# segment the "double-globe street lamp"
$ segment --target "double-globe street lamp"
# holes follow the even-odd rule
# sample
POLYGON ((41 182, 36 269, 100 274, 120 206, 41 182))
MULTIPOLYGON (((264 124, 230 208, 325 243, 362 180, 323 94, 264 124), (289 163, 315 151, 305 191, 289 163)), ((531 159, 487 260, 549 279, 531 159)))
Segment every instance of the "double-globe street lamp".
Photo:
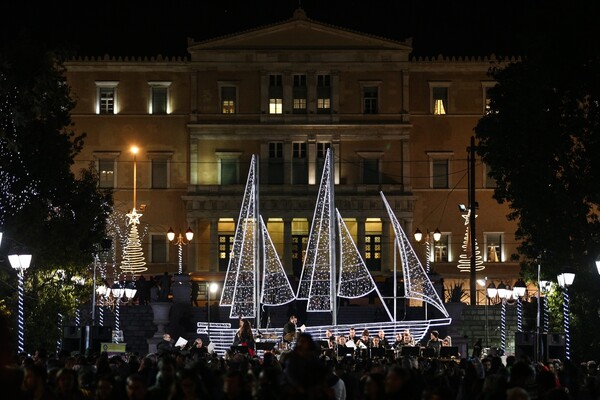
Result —
POLYGON ((167 237, 170 243, 175 244, 178 248, 178 274, 182 275, 183 271, 183 249, 182 251, 183 246, 188 244, 192 241, 194 234, 189 226, 185 233, 185 240, 181 232, 176 237, 175 233, 171 227, 170 227, 167 233, 167 237))
POLYGON ((576 274, 569 272, 558 274, 557 278, 559 286, 564 289, 563 292, 563 318, 565 338, 565 359, 568 360, 570 359, 570 323, 569 302, 569 298, 568 289, 573 283, 576 274))

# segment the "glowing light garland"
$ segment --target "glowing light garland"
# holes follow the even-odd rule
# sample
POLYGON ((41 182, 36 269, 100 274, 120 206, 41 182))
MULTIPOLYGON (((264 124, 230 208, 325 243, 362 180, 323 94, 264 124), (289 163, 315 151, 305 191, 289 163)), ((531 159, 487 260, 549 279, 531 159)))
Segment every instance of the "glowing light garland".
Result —
POLYGON ((502 298, 501 303, 501 346, 502 354, 506 353, 505 352, 506 346, 506 300, 502 298))
POLYGON ((437 308, 447 318, 449 315, 439 295, 435 289, 426 272, 418 258, 398 220, 382 192, 380 192, 394 230, 398 249, 401 261, 404 279, 405 297, 426 302, 437 308))
MULTIPOLYGON (((471 244, 470 234, 469 229, 469 222, 471 210, 461 216, 465 219, 465 235, 463 241, 462 247, 463 251, 459 256, 458 265, 457 264, 458 269, 462 272, 470 272, 471 266, 471 259, 472 253, 470 248, 471 244)), ((481 271, 485 269, 478 245, 477 239, 475 239, 475 271, 481 271)), ((477 218, 477 215, 474 216, 477 218)))
POLYGON ((565 339, 565 359, 570 360, 570 323, 569 302, 569 298, 568 289, 565 285, 563 295, 563 316, 565 339))
POLYGON ((56 344, 56 353, 58 354, 62 348, 63 346, 63 339, 62 341, 63 335, 63 316, 61 313, 57 313, 57 322, 58 338, 56 344))
POLYGON ((332 286, 331 277, 332 273, 331 269, 336 267, 331 265, 332 255, 331 237, 332 221, 330 198, 331 183, 330 174, 330 151, 328 150, 326 156, 309 237, 304 263, 297 294, 297 299, 308 299, 307 312, 324 312, 332 310, 332 298, 331 294, 332 286))
POLYGON ((138 214, 135 208, 127 215, 130 228, 127 240, 127 243, 124 249, 123 261, 120 267, 123 272, 132 274, 133 275, 138 274, 147 270, 146 264, 141 246, 137 225, 139 225, 139 219, 143 214, 138 214))
POLYGON ((18 350, 20 353, 24 351, 24 286, 24 270, 19 268, 18 273, 18 334, 18 350))
POLYGON ((523 308, 522 301, 520 297, 518 297, 517 300, 517 331, 519 332, 523 332, 523 308))
POLYGON ((543 299, 543 332, 548 332, 549 330, 549 309, 548 300, 546 296, 544 296, 543 299))
POLYGON ((262 241, 264 245, 263 260, 264 269, 263 270, 263 285, 260 302, 263 304, 273 306, 287 304, 295 299, 295 295, 282 264, 273 244, 261 215, 259 218, 263 237, 262 241))
POLYGON ((220 301, 220 306, 231 306, 230 318, 256 318, 256 293, 255 278, 256 248, 255 243, 258 234, 257 230, 256 199, 256 184, 255 157, 252 156, 250 167, 239 217, 237 224, 231 253, 220 301))
POLYGON ((13 87, 9 87, 5 76, 0 73, 0 130, 2 134, 0 138, 0 229, 4 224, 7 216, 14 215, 28 204, 31 198, 35 197, 38 193, 37 189, 38 181, 32 179, 22 159, 18 144, 18 133, 15 128, 14 117, 14 105, 17 101, 18 91, 13 87))
POLYGON ((80 316, 81 312, 79 308, 77 308, 75 314, 75 326, 79 327, 80 326, 81 326, 80 316))

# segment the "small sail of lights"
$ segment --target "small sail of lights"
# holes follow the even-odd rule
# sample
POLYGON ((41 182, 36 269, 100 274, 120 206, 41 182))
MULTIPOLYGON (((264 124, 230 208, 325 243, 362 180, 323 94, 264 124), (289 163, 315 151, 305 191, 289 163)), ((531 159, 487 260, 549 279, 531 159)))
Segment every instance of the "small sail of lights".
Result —
POLYGON ((447 318, 449 315, 439 295, 435 289, 420 261, 417 256, 393 211, 382 192, 381 196, 385 205, 395 233, 395 239, 397 243, 401 261, 404 279, 405 297, 426 302, 437 308, 447 318))
POLYGON ((263 286, 261 294, 261 304, 272 306, 287 304, 295 299, 295 293, 294 293, 285 271, 261 216, 259 217, 262 233, 262 243, 264 244, 263 261, 264 268, 263 271, 263 286))

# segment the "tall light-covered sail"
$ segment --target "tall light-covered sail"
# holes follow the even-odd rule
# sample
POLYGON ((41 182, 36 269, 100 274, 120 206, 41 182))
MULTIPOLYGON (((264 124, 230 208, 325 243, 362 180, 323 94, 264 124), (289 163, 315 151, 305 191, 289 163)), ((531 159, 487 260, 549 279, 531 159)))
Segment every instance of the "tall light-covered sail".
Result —
POLYGON ((432 284, 401 226, 382 191, 381 196, 386 208, 395 233, 395 238, 400 255, 404 277, 405 297, 427 302, 439 310, 446 317, 450 316, 445 308, 441 299, 432 284))
POLYGON ((285 271, 261 216, 259 217, 262 235, 263 250, 263 277, 262 275, 263 284, 261 294, 261 304, 271 306, 282 305, 291 302, 296 298, 285 271))
POLYGON ((236 228, 233 245, 220 301, 220 306, 231 306, 230 318, 254 318, 256 314, 256 288, 255 284, 256 258, 256 243, 258 232, 258 225, 256 205, 256 160, 253 154, 241 208, 236 228))
POLYGON ((297 295, 298 299, 308 299, 307 312, 318 312, 331 311, 333 306, 332 301, 332 268, 335 269, 332 246, 333 228, 334 230, 331 199, 331 170, 330 163, 331 151, 328 150, 326 156, 312 224, 297 295))

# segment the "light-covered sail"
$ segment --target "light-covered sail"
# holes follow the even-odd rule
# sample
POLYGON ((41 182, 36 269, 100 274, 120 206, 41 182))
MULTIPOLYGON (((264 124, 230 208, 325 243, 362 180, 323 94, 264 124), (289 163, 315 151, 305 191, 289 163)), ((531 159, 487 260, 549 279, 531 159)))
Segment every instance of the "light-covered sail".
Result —
POLYGON ((220 306, 231 306, 230 318, 254 318, 256 314, 256 288, 255 284, 256 274, 256 243, 258 232, 256 201, 256 179, 255 156, 252 156, 249 172, 239 217, 237 224, 231 253, 220 301, 220 306))
POLYGON ((323 312, 332 310, 332 271, 335 267, 332 262, 334 258, 332 252, 332 229, 334 229, 331 199, 331 175, 330 161, 331 153, 328 149, 326 156, 319 190, 303 267, 297 294, 297 299, 308 299, 307 312, 323 312))
POLYGON ((447 318, 449 315, 443 304, 442 300, 433 286, 401 226, 389 204, 386 199, 384 193, 380 192, 381 196, 386 208, 395 233, 395 238, 400 256, 401 260, 404 278, 405 296, 409 298, 427 302, 438 309, 447 318))
POLYGON ((261 304, 271 306, 282 305, 291 302, 296 298, 285 271, 261 216, 259 218, 261 227, 263 248, 263 270, 261 298, 261 304))
POLYGON ((337 208, 336 213, 339 228, 340 258, 340 276, 338 290, 338 296, 349 299, 362 297, 375 290, 377 293, 391 321, 393 318, 374 281, 372 276, 368 270, 365 263, 356 246, 337 208))

